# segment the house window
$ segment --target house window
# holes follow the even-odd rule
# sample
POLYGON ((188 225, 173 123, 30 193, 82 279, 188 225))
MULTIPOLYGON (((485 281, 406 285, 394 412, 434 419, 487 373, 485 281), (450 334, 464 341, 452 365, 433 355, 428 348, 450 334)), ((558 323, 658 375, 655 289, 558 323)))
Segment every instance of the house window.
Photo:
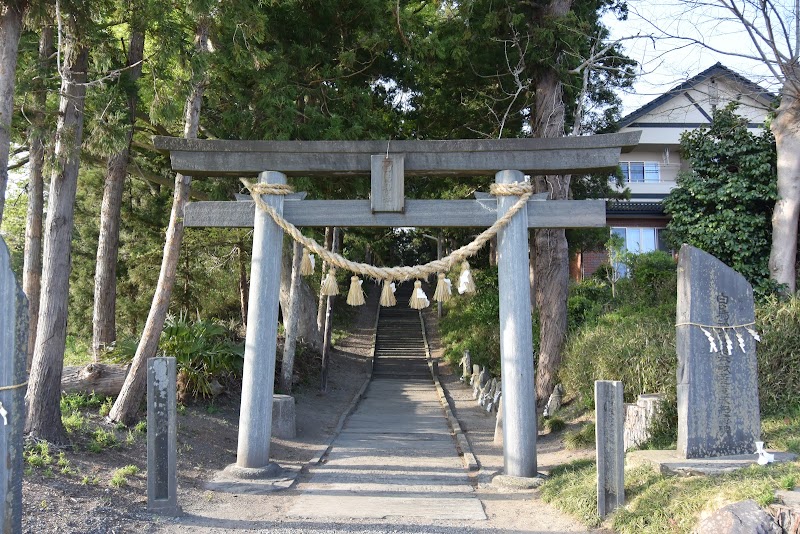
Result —
POLYGON ((632 162, 620 162, 620 167, 625 181, 629 183, 660 183, 660 167, 659 162, 632 162))
POLYGON ((642 253, 651 252, 657 250, 670 251, 662 236, 663 228, 646 228, 624 227, 612 227, 611 232, 615 235, 620 236, 624 241, 626 251, 634 253, 642 253))
MULTIPOLYGON (((611 227, 612 234, 622 238, 625 246, 626 251, 637 254, 651 252, 658 250, 669 252, 669 249, 662 235, 664 228, 659 228, 643 227, 639 228, 633 227, 611 227)), ((616 263, 613 268, 623 277, 628 276, 627 266, 621 263, 616 263)))

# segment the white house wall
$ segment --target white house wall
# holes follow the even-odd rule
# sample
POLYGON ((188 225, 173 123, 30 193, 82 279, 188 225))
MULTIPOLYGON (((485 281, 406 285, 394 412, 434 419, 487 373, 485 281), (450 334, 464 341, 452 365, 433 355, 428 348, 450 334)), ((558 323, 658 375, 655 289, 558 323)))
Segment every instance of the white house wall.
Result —
POLYGON ((739 101, 738 114, 747 118, 750 123, 760 125, 749 129, 755 133, 759 132, 767 114, 767 102, 749 95, 746 88, 735 80, 718 75, 700 81, 695 85, 675 93, 672 97, 637 118, 628 126, 621 128, 621 132, 638 130, 642 132, 639 145, 632 151, 621 155, 620 162, 638 161, 659 163, 660 183, 626 183, 635 200, 653 201, 654 195, 666 195, 675 185, 678 173, 689 168, 688 164, 681 158, 679 150, 681 135, 702 125, 708 125, 715 106, 722 107, 733 101, 739 101))

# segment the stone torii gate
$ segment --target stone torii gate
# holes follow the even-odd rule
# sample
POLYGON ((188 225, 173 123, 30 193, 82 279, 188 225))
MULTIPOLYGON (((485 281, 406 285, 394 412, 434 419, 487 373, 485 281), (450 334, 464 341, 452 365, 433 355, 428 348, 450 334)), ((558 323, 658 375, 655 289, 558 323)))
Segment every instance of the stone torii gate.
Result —
MULTIPOLYGON (((387 227, 489 227, 518 201, 518 196, 487 197, 474 200, 405 200, 404 176, 482 176, 494 174, 497 184, 521 182, 528 175, 583 174, 616 168, 621 150, 630 151, 638 142, 639 132, 628 133, 546 139, 460 140, 445 141, 295 141, 227 141, 154 137, 155 148, 170 153, 172 170, 193 176, 258 176, 261 184, 286 184, 287 176, 371 176, 371 200, 304 200, 272 194, 262 195, 263 201, 294 226, 387 227)), ((536 444, 537 435, 535 381, 529 281, 528 228, 561 228, 605 226, 604 200, 554 201, 529 200, 498 233, 498 245, 504 457, 505 475, 533 478, 537 473, 536 444)), ((252 202, 197 202, 186 205, 185 226, 254 227, 252 263, 236 465, 227 469, 242 478, 273 477, 280 468, 269 462, 283 231, 271 217, 252 202)))

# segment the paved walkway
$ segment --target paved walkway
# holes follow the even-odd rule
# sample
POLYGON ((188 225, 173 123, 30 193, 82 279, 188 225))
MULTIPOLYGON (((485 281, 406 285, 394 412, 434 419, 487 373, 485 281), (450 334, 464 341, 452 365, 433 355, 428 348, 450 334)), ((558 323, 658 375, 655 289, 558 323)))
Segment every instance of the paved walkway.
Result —
POLYGON ((476 497, 456 449, 433 383, 429 380, 403 380, 374 378, 355 412, 348 419, 341 433, 335 440, 325 463, 311 469, 311 479, 297 487, 301 493, 286 514, 290 517, 301 518, 374 519, 397 517, 420 518, 435 520, 486 520, 481 501, 476 497))

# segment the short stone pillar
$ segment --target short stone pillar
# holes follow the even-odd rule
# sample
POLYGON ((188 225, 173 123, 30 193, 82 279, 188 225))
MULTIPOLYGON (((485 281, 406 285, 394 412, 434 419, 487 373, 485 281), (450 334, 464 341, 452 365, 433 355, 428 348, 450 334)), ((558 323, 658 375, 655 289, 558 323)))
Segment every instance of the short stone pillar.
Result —
POLYGON ((290 395, 276 394, 273 395, 271 436, 283 439, 292 439, 296 437, 295 399, 290 395))
POLYGON ((598 514, 601 518, 624 504, 624 457, 623 432, 624 420, 623 383, 619 381, 595 381, 596 456, 597 460, 597 502, 598 514))
POLYGON ((11 258, 4 241, 0 237, 0 384, 3 388, 0 392, 0 458, 4 459, 0 463, 0 523, 2 532, 22 532, 22 515, 23 443, 23 434, 25 418, 26 364, 28 325, 28 302, 16 281, 11 265, 11 258))
POLYGON ((177 503, 177 479, 176 466, 177 444, 176 374, 176 361, 174 357, 156 357, 148 360, 147 371, 147 510, 159 514, 173 516, 179 515, 181 510, 177 503))
POLYGON ((462 370, 462 376, 461 381, 466 382, 470 377, 472 366, 471 360, 471 356, 469 350, 464 350, 463 356, 461 360, 462 370))

